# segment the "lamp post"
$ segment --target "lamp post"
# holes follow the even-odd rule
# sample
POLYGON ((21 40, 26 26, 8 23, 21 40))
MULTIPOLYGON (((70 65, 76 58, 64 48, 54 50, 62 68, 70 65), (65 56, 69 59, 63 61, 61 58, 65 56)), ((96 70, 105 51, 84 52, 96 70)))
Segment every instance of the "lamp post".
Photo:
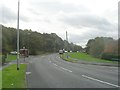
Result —
POLYGON ((31 33, 29 31, 28 36, 28 40, 27 44, 28 54, 29 56, 30 50, 30 37, 31 33))
POLYGON ((17 23, 17 70, 19 70, 19 0, 18 1, 18 10, 17 23))
POLYGON ((66 32, 66 43, 67 55, 67 59, 68 57, 68 47, 67 42, 68 44, 68 39, 67 30, 66 32))

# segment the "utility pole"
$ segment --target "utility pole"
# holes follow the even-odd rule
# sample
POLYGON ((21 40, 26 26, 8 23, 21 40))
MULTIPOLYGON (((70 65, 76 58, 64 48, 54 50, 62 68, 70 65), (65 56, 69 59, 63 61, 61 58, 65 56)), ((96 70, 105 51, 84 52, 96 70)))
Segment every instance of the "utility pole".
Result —
POLYGON ((18 1, 18 10, 17 23, 17 70, 19 70, 19 0, 18 1))
POLYGON ((67 59, 68 57, 68 47, 67 42, 68 44, 68 39, 67 30, 66 32, 66 43, 67 55, 67 59))
POLYGON ((66 41, 68 41, 68 37, 67 32, 66 30, 66 41))

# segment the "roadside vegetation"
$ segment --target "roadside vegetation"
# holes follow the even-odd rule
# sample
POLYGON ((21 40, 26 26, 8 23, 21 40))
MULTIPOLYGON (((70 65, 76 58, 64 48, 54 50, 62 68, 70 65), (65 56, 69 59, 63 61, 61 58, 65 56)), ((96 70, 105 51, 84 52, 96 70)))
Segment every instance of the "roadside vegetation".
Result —
POLYGON ((59 57, 61 57, 61 58, 67 61, 76 62, 79 60, 90 62, 94 62, 103 63, 112 63, 116 64, 119 62, 115 61, 112 61, 98 58, 92 57, 92 56, 85 53, 75 52, 71 53, 68 53, 68 57, 67 59, 67 54, 65 53, 59 57))
POLYGON ((13 61, 17 59, 17 55, 8 55, 6 61, 8 62, 13 61))
MULTIPOLYGON (((29 49, 29 54, 31 55, 35 55, 47 53, 51 53, 59 51, 59 49, 63 49, 64 47, 64 49, 68 48, 72 50, 74 49, 72 48, 79 50, 77 49, 82 49, 82 47, 74 44, 72 43, 67 42, 66 40, 62 40, 57 34, 53 33, 50 34, 46 33, 42 33, 26 29, 27 30, 21 30, 20 28, 20 49, 24 47, 27 49, 28 47, 29 49)), ((16 41, 17 36, 16 33, 17 35, 17 30, 14 28, 6 27, 2 25, 2 51, 5 53, 10 53, 12 51, 16 51, 16 47, 17 39, 16 41)))
POLYGON ((73 62, 77 62, 79 60, 73 60, 73 59, 68 57, 67 59, 67 54, 65 53, 63 54, 61 54, 60 57, 61 58, 66 61, 73 62))
POLYGON ((0 53, 0 66, 2 63, 2 55, 0 53))
POLYGON ((88 40, 86 47, 84 50, 85 50, 85 52, 93 57, 100 58, 101 59, 105 59, 114 61, 117 60, 115 61, 120 61, 120 54, 118 50, 120 49, 120 44, 119 46, 120 42, 120 38, 117 40, 112 39, 114 38, 108 37, 96 37, 96 38, 88 40))
POLYGON ((0 70, 0 90, 2 89, 2 70, 0 70))
MULTIPOLYGON (((59 51, 61 49, 62 49, 75 52, 77 51, 84 52, 93 57, 103 59, 112 60, 116 60, 116 61, 120 60, 120 53, 118 53, 118 49, 120 48, 120 39, 116 40, 111 37, 97 37, 93 39, 88 40, 88 41, 85 48, 83 48, 79 45, 74 44, 69 42, 65 40, 62 40, 57 34, 53 33, 50 34, 46 33, 42 33, 26 29, 27 30, 21 30, 20 28, 20 48, 21 48, 25 47, 26 49, 29 48, 29 54, 34 55, 36 55, 46 53, 53 53, 59 51)), ((2 51, 4 54, 9 53, 12 51, 16 51, 16 38, 17 30, 14 28, 6 27, 2 25, 2 51)))
POLYGON ((20 64, 20 69, 18 72, 16 69, 16 64, 12 64, 14 65, 11 65, 7 67, 2 70, 2 88, 26 88, 26 79, 25 74, 27 66, 27 64, 20 64))
POLYGON ((13 61, 17 59, 17 55, 13 55, 10 54, 6 55, 1 55, 1 60, 0 61, 2 64, 7 63, 13 61))

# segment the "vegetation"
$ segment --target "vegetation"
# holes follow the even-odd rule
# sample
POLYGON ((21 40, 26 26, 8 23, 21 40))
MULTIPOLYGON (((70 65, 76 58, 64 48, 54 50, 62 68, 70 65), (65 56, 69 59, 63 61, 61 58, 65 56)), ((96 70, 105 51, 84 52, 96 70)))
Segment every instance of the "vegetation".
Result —
POLYGON ((13 55, 7 54, 9 55, 1 55, 0 62, 2 64, 7 63, 13 61, 17 59, 17 55, 13 55))
POLYGON ((61 58, 66 61, 73 62, 77 62, 77 60, 73 60, 73 59, 68 57, 67 59, 67 54, 65 53, 59 56, 61 57, 61 58))
POLYGON ((2 63, 2 55, 0 55, 0 66, 2 63))
POLYGON ((17 55, 7 55, 7 60, 5 61, 9 62, 17 59, 17 55))
POLYGON ((25 74, 26 70, 27 64, 20 64, 20 69, 18 72, 16 69, 16 65, 14 64, 12 65, 7 67, 2 70, 2 88, 26 88, 25 74))
MULTIPOLYGON (((70 51, 81 51, 85 52, 93 57, 102 59, 113 60, 120 60, 120 53, 118 51, 120 48, 120 39, 116 40, 112 39, 114 38, 106 37, 97 37, 94 39, 92 39, 88 40, 86 47, 84 49, 80 46, 76 45, 72 43, 70 43, 65 40, 63 40, 58 36, 54 33, 49 34, 45 33, 42 34, 35 31, 29 30, 25 29, 27 30, 20 30, 20 48, 21 48, 25 47, 29 49, 29 53, 33 55, 35 55, 45 53, 57 52, 58 51, 61 49, 64 49, 70 51)), ((2 53, 5 55, 10 52, 12 51, 16 51, 17 31, 15 28, 13 28, 2 26, 2 53)))
POLYGON ((0 90, 2 89, 2 70, 0 70, 0 90))
POLYGON ((74 59, 86 61, 91 62, 95 62, 108 63, 117 63, 109 60, 107 60, 101 59, 93 57, 92 56, 85 53, 81 53, 79 52, 77 53, 69 53, 69 56, 74 59))
MULTIPOLYGON (((82 49, 82 47, 80 46, 78 46, 72 43, 69 43, 65 40, 63 40, 58 36, 54 33, 49 34, 45 33, 42 34, 35 31, 29 30, 25 29, 27 30, 20 30, 20 48, 21 48, 25 47, 29 49, 29 53, 33 55, 49 52, 54 52, 59 51, 59 49, 77 50, 82 49)), ((13 28, 2 26, 2 51, 4 54, 8 53, 12 51, 16 51, 16 45, 17 37, 16 33, 17 35, 17 30, 14 28, 13 28)))
POLYGON ((114 40, 113 38, 105 37, 97 37, 94 39, 90 39, 87 44, 85 50, 86 48, 86 53, 94 57, 105 59, 110 60, 119 60, 120 58, 120 53, 118 52, 118 48, 120 48, 119 42, 120 43, 119 41, 120 39, 118 40, 114 40))

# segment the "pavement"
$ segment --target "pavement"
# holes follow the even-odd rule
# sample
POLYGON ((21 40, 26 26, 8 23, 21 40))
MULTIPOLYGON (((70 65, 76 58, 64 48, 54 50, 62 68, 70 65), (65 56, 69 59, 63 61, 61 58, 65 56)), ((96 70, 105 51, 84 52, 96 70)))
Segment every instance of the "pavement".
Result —
MULTIPOLYGON (((0 64, 0 70, 1 70, 6 67, 10 66, 12 64, 17 64, 17 60, 15 60, 10 62, 3 64, 5 65, 0 64)), ((20 57, 19 60, 19 64, 28 64, 29 63, 28 60, 29 62, 28 58, 25 58, 25 61, 23 57, 20 57)))
POLYGON ((110 66, 104 66, 88 64, 75 63, 69 62, 62 60, 59 56, 59 54, 51 54, 49 55, 37 56, 33 56, 28 58, 28 67, 26 72, 27 86, 29 88, 116 88, 120 87, 118 84, 119 83, 120 83, 118 80, 118 67, 110 66))

